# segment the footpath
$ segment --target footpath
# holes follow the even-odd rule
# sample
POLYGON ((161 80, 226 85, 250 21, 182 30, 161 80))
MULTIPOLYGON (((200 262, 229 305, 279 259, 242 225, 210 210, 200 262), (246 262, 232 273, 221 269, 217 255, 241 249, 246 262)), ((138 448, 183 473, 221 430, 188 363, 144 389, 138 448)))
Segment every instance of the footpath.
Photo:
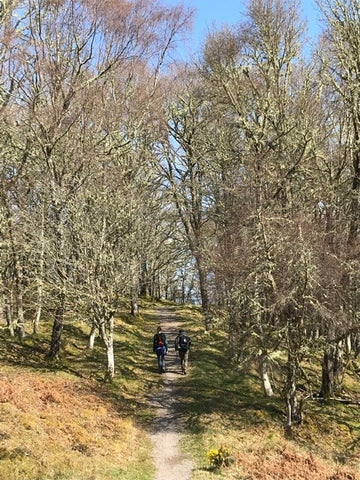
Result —
POLYGON ((171 310, 165 308, 158 311, 159 323, 167 337, 169 344, 169 351, 166 357, 166 373, 162 375, 164 386, 156 395, 151 398, 151 403, 156 412, 156 417, 154 423, 154 428, 151 438, 153 446, 153 457, 156 470, 155 480, 163 480, 164 476, 170 480, 180 478, 183 480, 190 480, 193 467, 192 461, 181 452, 181 426, 182 424, 180 399, 177 394, 177 382, 182 376, 177 352, 175 352, 173 342, 180 328, 184 326, 177 317, 171 310))

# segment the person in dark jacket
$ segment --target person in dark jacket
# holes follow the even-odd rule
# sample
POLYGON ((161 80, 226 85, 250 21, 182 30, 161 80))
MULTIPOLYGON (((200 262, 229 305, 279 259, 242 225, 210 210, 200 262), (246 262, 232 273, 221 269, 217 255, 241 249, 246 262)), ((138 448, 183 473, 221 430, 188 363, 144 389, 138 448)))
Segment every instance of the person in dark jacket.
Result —
POLYGON ((168 344, 166 336, 162 331, 161 326, 157 326, 157 332, 153 338, 153 352, 157 354, 158 368, 159 373, 165 373, 165 356, 168 351, 168 344))
POLYGON ((175 351, 178 351, 181 365, 182 374, 186 374, 187 373, 188 363, 189 352, 191 344, 191 339, 186 334, 184 330, 180 329, 178 334, 175 339, 175 351))

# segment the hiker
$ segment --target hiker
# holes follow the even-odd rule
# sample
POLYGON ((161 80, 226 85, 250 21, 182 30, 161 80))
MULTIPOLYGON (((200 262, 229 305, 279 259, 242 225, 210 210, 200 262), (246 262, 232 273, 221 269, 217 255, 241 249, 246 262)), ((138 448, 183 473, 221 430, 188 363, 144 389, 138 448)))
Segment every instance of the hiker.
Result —
POLYGON ((165 356, 167 353, 168 349, 168 345, 166 336, 162 331, 162 330, 161 326, 157 326, 157 332, 154 336, 153 339, 153 352, 156 353, 158 362, 158 369, 159 373, 165 373, 165 356))
POLYGON ((178 334, 175 339, 175 351, 178 351, 181 364, 181 370, 184 375, 187 373, 188 363, 189 352, 191 344, 191 339, 186 334, 184 330, 180 329, 178 334))

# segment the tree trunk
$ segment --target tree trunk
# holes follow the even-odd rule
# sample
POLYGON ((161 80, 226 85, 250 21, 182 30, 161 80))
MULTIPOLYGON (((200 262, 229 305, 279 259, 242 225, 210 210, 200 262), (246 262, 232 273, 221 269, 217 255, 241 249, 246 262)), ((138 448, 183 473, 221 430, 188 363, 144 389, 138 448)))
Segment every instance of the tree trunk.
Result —
POLYGON ((16 327, 16 332, 19 340, 21 344, 26 335, 25 328, 24 324, 22 323, 18 323, 16 327))
POLYGON ((39 283, 38 290, 38 294, 36 312, 33 323, 33 334, 35 335, 38 333, 42 310, 42 296, 43 286, 41 282, 41 286, 39 283))
POLYGON ((198 259, 197 263, 198 267, 199 282, 201 299, 202 308, 205 313, 209 311, 209 299, 207 285, 206 277, 206 273, 204 269, 203 268, 201 260, 198 259))
POLYGON ((14 324, 12 320, 11 309, 11 307, 8 302, 5 306, 5 316, 7 324, 9 331, 10 336, 13 337, 15 336, 15 331, 14 324))
POLYGON ((63 292, 60 296, 59 302, 60 302, 56 310, 55 314, 51 340, 50 350, 47 356, 51 361, 59 356, 61 345, 61 340, 63 328, 64 321, 65 307, 65 295, 63 292))
POLYGON ((114 322, 114 318, 112 315, 107 322, 103 318, 100 324, 100 328, 101 336, 104 342, 106 348, 107 366, 105 375, 105 379, 112 380, 114 376, 115 372, 115 366, 113 344, 113 336, 114 322))
POLYGON ((14 264, 13 273, 15 280, 15 285, 14 292, 10 289, 10 297, 8 301, 10 307, 9 310, 9 322, 8 324, 11 337, 14 336, 17 330, 17 327, 20 323, 23 327, 24 323, 23 294, 23 271, 22 266, 18 258, 17 253, 13 249, 14 257, 14 264))
POLYGON ((181 303, 184 304, 185 304, 185 276, 186 275, 182 274, 181 281, 181 303))
POLYGON ((139 312, 139 309, 137 300, 135 297, 131 299, 131 315, 133 316, 137 316, 139 312))
POLYGON ((147 266, 146 262, 141 262, 140 284, 139 286, 140 296, 144 298, 148 295, 148 277, 147 266))
POLYGON ((322 381, 320 393, 320 396, 324 398, 330 398, 334 393, 336 385, 336 379, 341 368, 342 364, 342 348, 340 344, 336 345, 329 345, 327 349, 324 352, 323 360, 322 365, 322 381))
POLYGON ((198 264, 198 269, 199 281, 202 309, 204 313, 205 325, 205 330, 208 331, 210 330, 212 323, 212 316, 210 310, 210 304, 207 283, 207 276, 205 271, 200 260, 196 263, 198 264))
POLYGON ((154 298, 158 301, 162 300, 161 299, 161 288, 159 276, 158 272, 156 273, 155 273, 153 277, 153 281, 154 287, 153 286, 154 291, 153 298, 154 298))
POLYGON ((15 337, 16 322, 14 318, 13 307, 13 294, 12 290, 10 290, 7 297, 6 296, 5 309, 5 316, 10 335, 11 337, 15 337))
POLYGON ((37 334, 39 330, 39 325, 41 317, 42 310, 43 292, 43 287, 44 265, 44 220, 44 210, 42 210, 41 225, 41 233, 40 240, 41 244, 39 264, 39 273, 37 293, 38 294, 37 299, 36 313, 34 318, 33 325, 33 334, 37 334))
POLYGON ((310 336, 310 340, 318 340, 320 336, 320 330, 319 328, 315 328, 311 330, 310 336))
POLYGON ((17 294, 17 324, 24 325, 24 317, 23 298, 23 292, 22 285, 20 285, 17 294))
POLYGON ((354 355, 356 359, 359 355, 360 351, 360 336, 357 332, 354 336, 353 345, 354 351, 354 355))
POLYGON ((353 345, 352 336, 350 333, 349 335, 347 335, 345 342, 346 353, 349 355, 350 355, 353 349, 353 345))
POLYGON ((237 317, 234 307, 233 309, 231 304, 228 308, 229 318, 229 342, 228 353, 230 358, 234 358, 237 353, 238 348, 237 339, 237 334, 238 328, 237 321, 237 317))
POLYGON ((288 356, 287 369, 286 396, 286 430, 291 431, 293 424, 300 424, 302 421, 302 405, 297 396, 296 388, 297 374, 297 370, 296 361, 290 352, 288 356))
POLYGON ((260 357, 260 363, 259 367, 264 393, 266 397, 271 397, 274 395, 270 379, 269 372, 269 358, 267 352, 263 352, 260 357))
POLYGON ((112 380, 115 374, 115 365, 114 356, 113 343, 112 339, 110 343, 109 341, 107 345, 106 343, 107 364, 107 369, 105 377, 107 379, 112 380))
POLYGON ((98 330, 98 326, 94 323, 92 326, 89 337, 88 346, 89 349, 92 350, 93 350, 98 330))
POLYGON ((353 176, 352 189, 350 209, 350 223, 348 239, 348 245, 354 245, 359 233, 359 201, 360 179, 360 153, 358 147, 360 140, 360 136, 358 130, 358 125, 354 121, 355 139, 356 150, 353 155, 353 176))
MULTIPOLYGON (((61 340, 63 328, 65 311, 65 305, 66 295, 65 284, 67 276, 66 273, 64 249, 64 235, 63 231, 64 225, 64 219, 62 219, 63 211, 63 207, 55 208, 55 241, 54 246, 56 253, 55 264, 54 266, 60 291, 57 303, 54 319, 51 341, 50 350, 47 357, 51 360, 58 358, 61 346, 61 340)), ((53 204, 55 207, 57 202, 53 200, 53 204)))

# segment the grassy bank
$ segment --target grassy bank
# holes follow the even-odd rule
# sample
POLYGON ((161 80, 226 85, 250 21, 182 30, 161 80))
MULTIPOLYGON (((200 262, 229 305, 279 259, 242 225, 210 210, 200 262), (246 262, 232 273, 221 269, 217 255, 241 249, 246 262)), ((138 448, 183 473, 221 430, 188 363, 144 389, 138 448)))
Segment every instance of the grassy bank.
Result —
MULTIPOLYGON (((221 321, 210 333, 206 333, 196 320, 191 327, 194 346, 191 358, 192 368, 190 377, 182 379, 181 396, 189 431, 186 437, 186 451, 195 458, 197 466, 192 480, 223 478, 241 480, 352 480, 359 479, 360 431, 360 406, 312 400, 304 403, 304 423, 295 428, 291 439, 284 432, 285 406, 279 391, 273 398, 264 398, 258 375, 253 371, 244 372, 226 358, 226 336, 221 321), (230 465, 215 469, 210 462, 216 456, 230 465)), ((345 379, 346 387, 351 395, 360 398, 358 382, 352 374, 345 379)), ((314 362, 305 367, 311 372, 322 367, 314 362)))
POLYGON ((148 407, 147 398, 161 381, 156 373, 150 339, 157 320, 149 305, 142 315, 135 319, 123 312, 116 320, 114 343, 115 351, 116 377, 112 383, 104 383, 105 352, 99 338, 92 352, 86 348, 89 330, 89 326, 81 322, 65 325, 63 336, 63 349, 59 360, 51 363, 45 360, 51 329, 51 323, 41 323, 41 333, 35 337, 28 335, 23 342, 9 338, 4 330, 0 330, 0 478, 11 480, 150 480, 154 473, 151 455, 151 446, 148 435, 153 413, 148 407))

